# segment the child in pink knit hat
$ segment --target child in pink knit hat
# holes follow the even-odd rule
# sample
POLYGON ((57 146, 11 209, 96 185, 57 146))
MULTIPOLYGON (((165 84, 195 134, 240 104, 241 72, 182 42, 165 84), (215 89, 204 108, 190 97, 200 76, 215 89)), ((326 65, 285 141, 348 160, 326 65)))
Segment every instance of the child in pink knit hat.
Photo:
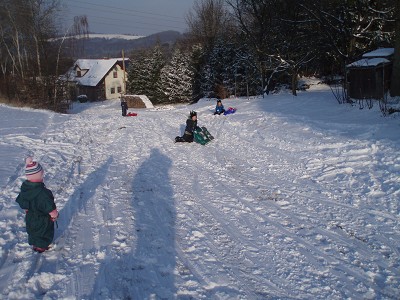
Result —
POLYGON ((25 173, 27 180, 22 183, 21 190, 16 200, 20 207, 26 211, 25 222, 26 220, 26 228, 28 235, 28 243, 33 246, 33 250, 40 253, 49 249, 49 246, 53 240, 54 236, 54 223, 59 215, 54 201, 54 197, 51 191, 45 187, 43 181, 44 171, 41 165, 30 157, 26 159, 25 173))

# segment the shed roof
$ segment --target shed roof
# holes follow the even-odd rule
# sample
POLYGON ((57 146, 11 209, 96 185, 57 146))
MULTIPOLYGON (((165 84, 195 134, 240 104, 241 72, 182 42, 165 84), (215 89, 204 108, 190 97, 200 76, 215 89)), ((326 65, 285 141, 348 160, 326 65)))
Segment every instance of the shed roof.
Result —
POLYGON ((371 67, 375 67, 381 64, 391 63, 390 62, 388 59, 384 58, 365 58, 360 60, 359 60, 347 65, 348 68, 352 68, 350 67, 356 68, 371 67))
POLYGON ((366 53, 361 56, 367 58, 378 57, 388 57, 394 54, 394 48, 380 48, 366 53))

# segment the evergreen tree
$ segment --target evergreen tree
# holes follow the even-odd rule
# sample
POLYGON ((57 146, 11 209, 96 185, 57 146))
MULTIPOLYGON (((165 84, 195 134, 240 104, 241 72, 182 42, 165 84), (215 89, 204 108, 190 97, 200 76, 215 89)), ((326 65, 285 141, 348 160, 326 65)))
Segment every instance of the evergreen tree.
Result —
POLYGON ((235 54, 231 44, 226 42, 222 39, 218 39, 207 57, 207 61, 202 70, 202 88, 208 95, 224 98, 233 93, 234 89, 234 76, 235 54))
POLYGON ((203 67, 202 74, 201 86, 206 95, 222 98, 230 97, 230 95, 243 96, 249 93, 259 93, 261 85, 259 71, 256 66, 254 58, 245 46, 239 46, 232 42, 225 41, 224 39, 219 39, 208 56, 207 61, 203 67))
POLYGON ((214 74, 213 69, 210 62, 206 59, 206 63, 202 66, 200 74, 200 86, 201 90, 205 97, 215 97, 214 91, 215 83, 214 74))
POLYGON ((163 53, 159 44, 153 50, 151 54, 148 58, 144 60, 144 73, 147 80, 145 84, 146 95, 154 102, 152 103, 158 103, 162 102, 163 94, 160 94, 159 89, 160 78, 162 69, 166 63, 163 53))
POLYGON ((202 72, 202 67, 204 64, 204 50, 202 46, 198 44, 194 44, 196 45, 192 46, 191 53, 191 68, 193 71, 193 78, 192 95, 193 101, 199 100, 200 98, 204 96, 203 90, 202 90, 201 86, 202 78, 201 80, 202 72))
POLYGON ((262 91, 263 86, 263 82, 261 76, 261 71, 260 66, 257 65, 257 60, 251 53, 246 45, 242 45, 235 50, 235 63, 233 72, 235 80, 234 85, 235 85, 234 94, 237 96, 244 96, 260 94, 262 91))
POLYGON ((143 94, 149 97, 149 99, 154 103, 158 103, 162 101, 158 98, 163 96, 159 94, 159 89, 158 87, 160 79, 160 74, 161 70, 165 64, 164 56, 159 45, 157 45, 149 52, 137 53, 135 57, 131 58, 131 65, 128 72, 128 83, 127 85, 129 93, 138 94, 143 94))
POLYGON ((177 46, 173 53, 170 63, 164 66, 164 67, 161 71, 159 89, 160 87, 161 91, 166 97, 170 103, 181 102, 187 102, 192 100, 193 86, 193 78, 194 72, 191 65, 190 53, 186 53, 181 51, 177 46))
POLYGON ((133 94, 145 94, 145 81, 144 79, 142 70, 144 69, 143 59, 142 55, 140 55, 136 54, 136 56, 131 58, 128 73, 127 89, 128 93, 133 94))

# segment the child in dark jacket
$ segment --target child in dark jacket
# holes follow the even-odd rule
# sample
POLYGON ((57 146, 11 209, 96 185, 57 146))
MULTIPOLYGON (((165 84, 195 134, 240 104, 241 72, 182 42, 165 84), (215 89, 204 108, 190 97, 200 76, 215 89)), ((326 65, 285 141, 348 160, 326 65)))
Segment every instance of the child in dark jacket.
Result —
POLYGON ((178 136, 175 138, 175 142, 189 142, 189 143, 193 142, 194 138, 194 131, 199 128, 197 125, 197 114, 195 111, 191 111, 189 117, 186 122, 186 126, 184 134, 182 137, 178 136))
POLYGON ((225 111, 224 107, 221 100, 218 100, 217 103, 215 110, 214 115, 218 115, 216 114, 220 115, 224 113, 225 111))
POLYGON ((16 200, 20 207, 26 211, 25 222, 26 220, 26 230, 28 234, 28 243, 33 246, 34 251, 41 253, 49 249, 49 246, 53 240, 54 236, 54 223, 58 216, 58 211, 57 211, 52 192, 46 188, 43 182, 43 178, 44 172, 42 166, 37 162, 33 161, 29 156, 26 160, 25 175, 26 173, 27 180, 22 183, 21 191, 16 200))
POLYGON ((125 99, 121 100, 121 106, 122 112, 122 116, 126 116, 127 114, 128 107, 127 103, 125 99))

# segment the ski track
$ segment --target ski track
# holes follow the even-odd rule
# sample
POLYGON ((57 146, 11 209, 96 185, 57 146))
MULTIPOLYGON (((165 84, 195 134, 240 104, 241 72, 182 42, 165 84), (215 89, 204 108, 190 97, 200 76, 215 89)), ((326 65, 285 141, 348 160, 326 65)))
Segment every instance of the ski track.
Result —
POLYGON ((240 120, 233 115, 227 117, 210 115, 214 105, 197 107, 201 126, 206 125, 216 139, 205 147, 194 144, 173 144, 174 137, 180 134, 177 124, 182 125, 188 110, 186 106, 162 110, 143 110, 136 119, 115 117, 111 123, 108 115, 116 113, 116 105, 101 103, 76 115, 50 118, 41 136, 7 135, 1 144, 31 149, 47 169, 48 187, 53 191, 60 214, 53 249, 41 255, 31 252, 25 234, 22 214, 11 200, 16 198, 21 181, 22 164, 17 167, 14 175, 10 177, 4 197, 11 199, 1 211, 9 211, 11 222, 1 222, 2 229, 13 236, 5 236, 0 261, 2 272, 1 299, 57 298, 92 299, 282 299, 375 299, 394 299, 399 296, 400 219, 398 182, 400 159, 394 152, 392 157, 381 156, 379 150, 389 153, 391 144, 364 139, 354 140, 339 132, 325 129, 326 123, 299 119, 292 121, 278 114, 243 111, 240 120), (159 114, 170 114, 174 115, 164 119, 159 114))

